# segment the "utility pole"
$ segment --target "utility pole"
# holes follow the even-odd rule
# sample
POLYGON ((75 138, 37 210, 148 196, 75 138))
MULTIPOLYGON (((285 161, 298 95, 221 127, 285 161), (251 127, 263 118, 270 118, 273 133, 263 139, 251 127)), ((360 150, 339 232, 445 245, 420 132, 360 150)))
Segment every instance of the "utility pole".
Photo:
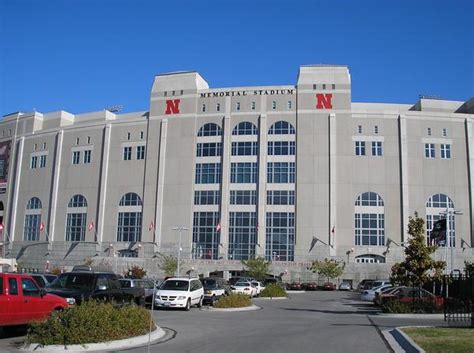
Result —
POLYGON ((184 226, 180 226, 176 227, 173 227, 172 230, 178 230, 179 232, 178 254, 177 263, 177 276, 181 275, 180 274, 180 266, 182 247, 181 248, 182 235, 182 231, 189 230, 189 228, 184 226))

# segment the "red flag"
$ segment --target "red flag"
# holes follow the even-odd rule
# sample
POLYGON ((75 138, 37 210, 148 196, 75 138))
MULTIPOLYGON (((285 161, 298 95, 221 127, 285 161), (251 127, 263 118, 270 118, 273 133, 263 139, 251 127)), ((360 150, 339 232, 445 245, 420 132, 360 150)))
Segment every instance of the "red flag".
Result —
POLYGON ((148 229, 150 230, 148 231, 151 231, 155 229, 155 226, 153 221, 151 221, 151 222, 148 229))
POLYGON ((216 232, 220 232, 221 228, 220 222, 219 222, 216 227, 216 232))
POLYGON ((95 227, 94 221, 91 221, 88 227, 88 231, 92 231, 95 227))
POLYGON ((257 222, 256 229, 258 233, 259 226, 259 222, 257 222))
POLYGON ((39 228, 40 232, 43 232, 45 228, 44 222, 41 222, 39 228))
POLYGON ((0 223, 0 231, 1 233, 4 229, 4 227, 3 223, 0 223))
POLYGON ((335 225, 333 225, 331 232, 333 235, 334 237, 335 233, 335 225))

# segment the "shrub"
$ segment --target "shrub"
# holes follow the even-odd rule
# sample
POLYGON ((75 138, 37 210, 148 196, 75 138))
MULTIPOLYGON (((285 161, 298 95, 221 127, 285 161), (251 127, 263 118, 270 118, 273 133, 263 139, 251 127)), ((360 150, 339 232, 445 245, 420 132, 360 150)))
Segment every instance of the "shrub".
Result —
POLYGON ((147 272, 143 269, 145 268, 135 265, 130 268, 126 269, 128 270, 124 272, 124 277, 126 278, 137 279, 141 279, 145 277, 147 272))
POLYGON ((214 304, 214 307, 219 308, 237 308, 251 306, 252 304, 251 299, 246 295, 238 293, 234 293, 227 296, 221 296, 219 300, 214 304))
POLYGON ((383 313, 431 313, 442 312, 442 308, 438 308, 434 302, 421 300, 416 300, 413 302, 402 302, 398 300, 388 300, 387 302, 383 303, 382 308, 383 313))
MULTIPOLYGON (((110 303, 100 302, 92 300, 83 302, 80 306, 74 306, 62 312, 54 313, 46 322, 31 324, 27 338, 27 343, 38 343, 42 345, 69 344, 80 344, 95 343, 122 339, 146 334, 149 330, 150 322, 150 313, 142 307, 134 306, 129 306, 117 307, 110 303)), ((152 327, 155 327, 154 322, 152 327)))
POLYGON ((265 287, 265 289, 260 293, 260 297, 287 297, 287 293, 286 292, 283 288, 276 284, 270 284, 265 287))

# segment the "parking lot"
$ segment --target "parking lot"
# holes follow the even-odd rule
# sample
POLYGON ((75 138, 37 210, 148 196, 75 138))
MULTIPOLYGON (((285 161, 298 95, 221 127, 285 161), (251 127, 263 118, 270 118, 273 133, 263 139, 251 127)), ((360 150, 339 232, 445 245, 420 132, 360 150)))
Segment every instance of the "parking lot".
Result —
MULTIPOLYGON (((440 323, 427 320, 396 319, 377 315, 378 309, 359 300, 359 292, 328 292, 316 291, 311 292, 290 293, 289 299, 278 300, 254 299, 254 303, 262 308, 261 310, 246 312, 217 312, 206 306, 201 309, 194 307, 188 312, 177 310, 158 310, 154 312, 154 317, 158 325, 169 330, 168 341, 152 345, 150 351, 155 352, 177 353, 186 352, 214 353, 225 349, 226 353, 239 353, 244 351, 267 352, 354 352, 391 352, 378 332, 399 325, 423 324, 427 325, 440 323)), ((0 352, 17 352, 14 343, 23 337, 6 337, 0 330, 0 352)), ((146 347, 125 350, 129 352, 147 352, 146 347)))

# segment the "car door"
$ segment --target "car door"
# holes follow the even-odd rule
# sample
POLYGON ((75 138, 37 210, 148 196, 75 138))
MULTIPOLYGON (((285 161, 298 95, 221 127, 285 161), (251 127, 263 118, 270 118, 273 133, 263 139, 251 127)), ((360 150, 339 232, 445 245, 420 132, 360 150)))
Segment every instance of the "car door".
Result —
POLYGON ((23 305, 23 299, 19 290, 20 284, 19 286, 17 275, 16 275, 6 277, 7 283, 6 289, 8 297, 8 309, 10 320, 10 324, 21 324, 27 322, 27 316, 25 313, 25 309, 23 305))
POLYGON ((28 319, 28 321, 42 320, 48 316, 51 310, 47 301, 41 297, 40 289, 37 284, 33 279, 29 278, 21 278, 21 289, 23 296, 23 305, 24 313, 28 319))
POLYGON ((110 291, 108 279, 106 275, 104 274, 98 274, 96 278, 93 295, 91 296, 95 299, 103 300, 108 301, 111 299, 110 296, 110 291))

